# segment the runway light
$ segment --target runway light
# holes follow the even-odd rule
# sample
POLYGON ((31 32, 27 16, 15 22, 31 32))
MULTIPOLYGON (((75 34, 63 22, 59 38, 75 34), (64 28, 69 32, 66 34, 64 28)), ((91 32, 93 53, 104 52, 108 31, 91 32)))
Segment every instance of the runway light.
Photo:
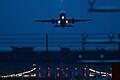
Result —
POLYGON ((36 74, 31 74, 31 77, 36 77, 36 74))
POLYGON ((30 73, 36 70, 36 68, 34 68, 28 71, 23 72, 15 74, 6 75, 2 76, 0 76, 2 78, 8 78, 17 77, 21 77, 23 74, 23 77, 28 77, 30 75, 24 75, 30 73))
POLYGON ((84 77, 88 76, 87 75, 85 71, 84 73, 84 77))
POLYGON ((96 75, 92 73, 89 74, 90 77, 94 77, 96 75))
POLYGON ((102 77, 106 77, 108 75, 101 75, 102 77))
POLYGON ((86 68, 83 69, 86 70, 86 68))
POLYGON ((60 70, 59 66, 58 68, 57 66, 57 70, 60 70))
POLYGON ((79 75, 77 73, 73 76, 77 77, 79 75))
POLYGON ((78 70, 78 68, 76 67, 73 69, 78 70))
POLYGON ((30 77, 30 75, 25 75, 22 77, 30 77))
POLYGON ((69 70, 68 66, 67 68, 66 66, 66 70, 69 70))
POLYGON ((39 72, 38 77, 41 78, 41 74, 39 72))
POLYGON ((51 73, 49 71, 47 74, 47 77, 50 77, 51 75, 51 73))
POLYGON ((50 67, 46 68, 49 70, 50 70, 50 67))
POLYGON ((89 70, 93 72, 97 72, 95 70, 90 68, 89 70))
POLYGON ((97 70, 96 73, 100 74, 99 70, 98 72, 97 70))
POLYGON ((67 73, 64 75, 67 77, 69 77, 69 74, 67 73))
POLYGON ((39 67, 38 69, 40 70, 42 68, 39 67))
POLYGON ((109 76, 112 77, 112 73, 110 73, 109 76))
POLYGON ((60 73, 57 73, 56 76, 59 77, 60 77, 60 73))
POLYGON ((36 64, 33 64, 33 66, 36 66, 36 64))

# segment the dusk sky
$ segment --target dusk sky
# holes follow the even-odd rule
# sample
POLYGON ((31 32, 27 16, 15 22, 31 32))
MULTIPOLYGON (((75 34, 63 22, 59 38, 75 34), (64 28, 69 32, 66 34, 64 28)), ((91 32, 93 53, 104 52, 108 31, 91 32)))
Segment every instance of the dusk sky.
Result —
MULTIPOLYGON (((88 0, 0 0, 0 33, 45 33, 66 32, 70 33, 71 32, 76 32, 83 33, 81 32, 96 33, 116 32, 120 32, 120 13, 118 12, 97 13, 92 13, 88 12, 89 6, 88 0), (83 22, 74 24, 74 27, 70 28, 63 28, 65 29, 59 28, 55 28, 53 27, 54 25, 47 23, 38 23, 32 22, 32 20, 39 19, 44 19, 59 18, 59 13, 64 10, 68 18, 75 18, 80 19, 78 18, 87 19, 91 19, 94 21, 87 22, 83 22)), ((104 6, 116 7, 120 7, 120 1, 118 0, 97 0, 95 6, 95 7, 104 6)))
MULTIPOLYGON (((99 79, 103 80, 111 79, 110 75, 118 74, 120 69, 115 67, 120 65, 118 64, 113 64, 111 69, 111 65, 114 61, 116 63, 120 62, 120 56, 119 52, 120 46, 118 36, 115 38, 116 35, 92 35, 92 37, 88 35, 83 35, 87 38, 83 38, 81 33, 116 33, 120 33, 120 12, 97 12, 93 13, 88 11, 90 7, 88 0, 0 0, 0 79, 10 79, 14 78, 14 80, 21 79, 34 79, 47 79, 45 80, 52 79, 69 79, 71 80, 80 78, 80 80, 92 78, 90 79, 99 79), (54 24, 48 23, 37 23, 32 20, 44 20, 59 19, 59 15, 61 11, 65 12, 67 18, 72 19, 70 18, 79 19, 91 19, 92 21, 76 23, 75 22, 74 27, 67 27, 63 28, 59 27, 54 27, 53 28, 54 24), (56 68, 60 68, 60 71, 56 70, 56 68), (56 75, 56 73, 60 73, 60 76, 56 75), (90 77, 91 72, 94 73, 90 77), (112 36, 115 39, 111 39, 112 36), (75 67, 78 70, 74 70, 75 67), (83 73, 86 74, 87 75, 83 75, 83 73), (48 35, 45 34, 48 33, 48 35), (89 53, 90 50, 90 55, 89 53)), ((102 7, 107 8, 113 7, 120 8, 120 0, 96 0, 96 4, 93 6, 96 8, 102 7)))

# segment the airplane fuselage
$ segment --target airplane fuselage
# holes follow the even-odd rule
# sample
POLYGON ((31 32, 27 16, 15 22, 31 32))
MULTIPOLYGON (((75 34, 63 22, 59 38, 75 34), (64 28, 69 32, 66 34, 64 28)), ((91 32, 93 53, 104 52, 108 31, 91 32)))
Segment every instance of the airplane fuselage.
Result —
POLYGON ((60 20, 59 18, 58 23, 61 27, 65 27, 68 23, 68 19, 67 21, 65 13, 61 13, 60 16, 60 20))
POLYGON ((51 18, 53 19, 45 20, 34 20, 34 22, 49 22, 56 25, 53 27, 63 27, 61 28, 68 27, 72 27, 73 24, 77 22, 81 22, 92 21, 89 19, 79 19, 69 18, 71 19, 66 18, 66 14, 64 13, 60 13, 59 18, 57 19, 51 18))

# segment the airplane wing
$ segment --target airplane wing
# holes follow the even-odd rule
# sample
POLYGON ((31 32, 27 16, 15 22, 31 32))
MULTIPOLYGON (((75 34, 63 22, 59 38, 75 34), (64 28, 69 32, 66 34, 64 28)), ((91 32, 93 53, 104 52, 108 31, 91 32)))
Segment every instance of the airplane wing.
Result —
POLYGON ((74 19, 73 22, 82 22, 91 21, 91 19, 74 19))
POLYGON ((73 19, 68 19, 69 22, 73 23, 77 22, 81 22, 92 21, 91 19, 77 19, 71 18, 73 19))
POLYGON ((58 20, 54 19, 50 19, 52 20, 33 20, 33 22, 51 22, 53 24, 58 22, 58 20))
POLYGON ((33 20, 33 22, 52 22, 52 20, 33 20))

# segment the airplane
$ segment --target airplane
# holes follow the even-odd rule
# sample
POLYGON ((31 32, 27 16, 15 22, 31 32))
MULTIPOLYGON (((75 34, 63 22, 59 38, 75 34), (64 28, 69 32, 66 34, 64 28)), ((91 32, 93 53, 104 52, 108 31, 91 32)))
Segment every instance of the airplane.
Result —
POLYGON ((53 27, 62 27, 63 28, 68 27, 72 27, 73 24, 77 22, 82 22, 91 21, 91 19, 73 19, 75 18, 68 19, 66 18, 66 14, 62 12, 61 14, 60 12, 59 19, 55 19, 53 18, 50 20, 33 20, 33 22, 46 22, 54 24, 57 24, 53 27))

